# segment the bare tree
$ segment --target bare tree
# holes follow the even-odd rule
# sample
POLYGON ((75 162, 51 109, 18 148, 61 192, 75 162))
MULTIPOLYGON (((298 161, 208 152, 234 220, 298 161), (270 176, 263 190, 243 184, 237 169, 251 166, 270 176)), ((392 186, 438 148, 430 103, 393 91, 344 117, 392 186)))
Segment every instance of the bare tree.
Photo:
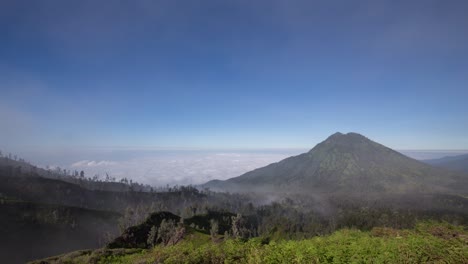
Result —
POLYGON ((150 230, 148 234, 147 243, 151 248, 155 246, 156 240, 157 228, 153 225, 150 230))
POLYGON ((219 224, 217 220, 213 219, 211 219, 210 222, 210 226, 211 226, 210 230, 210 234, 212 239, 215 239, 219 231, 219 224))

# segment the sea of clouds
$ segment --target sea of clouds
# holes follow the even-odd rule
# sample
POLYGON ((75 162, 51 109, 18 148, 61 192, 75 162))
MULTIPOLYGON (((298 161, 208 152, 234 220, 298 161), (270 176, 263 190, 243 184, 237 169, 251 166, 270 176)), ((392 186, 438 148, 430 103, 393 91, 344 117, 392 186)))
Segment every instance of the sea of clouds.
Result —
MULTIPOLYGON (((150 150, 128 149, 99 149, 75 150, 57 150, 30 152, 25 154, 27 159, 33 163, 43 167, 49 166, 51 168, 59 167, 70 170, 84 171, 87 178, 98 174, 101 179, 105 178, 106 174, 119 180, 123 178, 131 179, 140 183, 149 184, 153 186, 201 184, 214 179, 224 180, 284 159, 308 151, 304 149, 256 150, 150 150)), ((445 151, 430 151, 409 150, 400 152, 406 155, 418 159, 428 159, 461 154, 463 152, 445 151)))
POLYGON ((198 150, 159 150, 155 151, 141 150, 90 150, 81 152, 74 151, 66 153, 51 153, 38 157, 41 167, 60 168, 85 172, 86 177, 92 177, 98 174, 102 180, 107 174, 119 180, 124 177, 140 183, 149 184, 154 186, 198 184, 202 184, 213 179, 218 179, 222 180, 241 175, 246 172, 281 160, 290 156, 299 154, 305 150, 240 150, 218 151, 212 150, 208 151, 198 150))

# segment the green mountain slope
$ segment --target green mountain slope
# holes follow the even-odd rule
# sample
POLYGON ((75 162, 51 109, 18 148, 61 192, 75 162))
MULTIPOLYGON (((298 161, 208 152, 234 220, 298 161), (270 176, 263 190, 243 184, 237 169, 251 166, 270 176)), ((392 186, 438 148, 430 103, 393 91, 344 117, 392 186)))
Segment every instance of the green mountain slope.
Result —
POLYGON ((243 191, 284 192, 288 193, 303 192, 312 192, 326 193, 335 192, 358 193, 384 192, 395 193, 420 192, 462 192, 466 190, 467 185, 466 177, 455 173, 434 167, 410 158, 382 145, 372 141, 358 133, 335 133, 306 153, 291 157, 225 181, 210 181, 205 186, 216 190, 243 191))

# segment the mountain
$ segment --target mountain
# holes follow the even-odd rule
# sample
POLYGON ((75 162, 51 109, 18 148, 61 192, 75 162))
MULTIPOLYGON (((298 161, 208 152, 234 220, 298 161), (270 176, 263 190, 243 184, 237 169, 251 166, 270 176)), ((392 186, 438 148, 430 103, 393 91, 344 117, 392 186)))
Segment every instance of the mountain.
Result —
POLYGON ((465 192, 467 185, 467 178, 456 173, 433 167, 404 155, 356 133, 335 133, 306 153, 287 158, 279 162, 246 173, 240 176, 223 181, 216 180, 208 182, 204 186, 214 190, 241 191, 247 192, 304 193, 312 192, 317 193, 371 193, 448 192, 465 192))
POLYGON ((423 160, 425 163, 436 166, 442 168, 448 169, 461 172, 468 173, 468 154, 464 154, 462 155, 452 156, 448 156, 441 158, 437 159, 423 160))

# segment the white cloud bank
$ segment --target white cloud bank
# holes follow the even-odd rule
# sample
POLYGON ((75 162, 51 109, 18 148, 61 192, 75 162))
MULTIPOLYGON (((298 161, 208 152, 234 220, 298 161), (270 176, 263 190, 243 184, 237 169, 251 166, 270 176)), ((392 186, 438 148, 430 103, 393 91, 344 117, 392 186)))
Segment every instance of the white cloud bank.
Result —
POLYGON ((224 152, 222 153, 184 153, 176 155, 159 155, 139 157, 135 157, 124 160, 115 161, 111 160, 83 160, 72 163, 70 167, 77 170, 84 170, 87 176, 91 176, 98 174, 102 176, 108 173, 109 175, 118 179, 125 177, 143 183, 158 186, 180 184, 201 184, 214 179, 220 179, 222 180, 237 176, 252 170, 281 160, 291 155, 291 153, 246 153, 224 152))

